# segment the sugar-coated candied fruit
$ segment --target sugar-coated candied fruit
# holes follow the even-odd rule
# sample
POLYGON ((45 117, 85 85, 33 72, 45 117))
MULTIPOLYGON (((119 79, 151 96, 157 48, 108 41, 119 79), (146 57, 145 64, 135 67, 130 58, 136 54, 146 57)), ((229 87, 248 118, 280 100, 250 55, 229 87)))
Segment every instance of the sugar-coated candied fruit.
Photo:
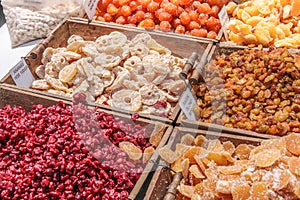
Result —
POLYGON ((135 1, 121 0, 112 0, 98 3, 98 8, 96 13, 94 19, 109 22, 114 22, 120 24, 125 24, 142 28, 158 29, 162 31, 172 32, 183 34, 212 39, 216 39, 221 27, 220 22, 218 18, 218 14, 225 3, 226 4, 232 0, 205 0, 207 1, 198 0, 194 1, 190 0, 139 0, 135 1), (146 20, 150 19, 154 21, 150 23, 145 20, 146 20))

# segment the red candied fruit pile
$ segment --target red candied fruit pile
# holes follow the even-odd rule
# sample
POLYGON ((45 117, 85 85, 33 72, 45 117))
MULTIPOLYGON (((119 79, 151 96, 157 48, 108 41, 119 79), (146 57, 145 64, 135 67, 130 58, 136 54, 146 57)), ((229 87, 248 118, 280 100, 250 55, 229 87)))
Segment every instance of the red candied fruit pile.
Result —
POLYGON ((137 0, 133 1, 127 0, 99 0, 97 10, 94 19, 99 20, 99 21, 112 22, 145 28, 156 29, 163 31, 173 31, 178 33, 207 38, 216 39, 217 35, 221 29, 221 25, 218 16, 220 9, 231 0, 198 0, 194 1, 190 0, 137 0))
POLYGON ((0 110, 0 199, 4 200, 13 199, 79 199, 126 200, 143 170, 144 165, 141 160, 134 161, 129 159, 127 155, 118 148, 118 142, 123 141, 130 141, 143 150, 150 145, 148 139, 149 135, 141 125, 128 124, 121 120, 107 113, 94 111, 89 109, 77 99, 76 106, 67 106, 61 102, 56 105, 46 108, 42 105, 35 105, 31 111, 27 112, 21 107, 7 105, 0 110))

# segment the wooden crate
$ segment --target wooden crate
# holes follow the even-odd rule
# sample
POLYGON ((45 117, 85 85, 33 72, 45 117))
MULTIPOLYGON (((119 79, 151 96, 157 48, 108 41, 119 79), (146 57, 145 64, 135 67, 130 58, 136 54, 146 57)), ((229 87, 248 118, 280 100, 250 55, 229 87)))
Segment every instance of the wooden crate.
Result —
MULTIPOLYGON (((177 124, 180 124, 180 126, 192 128, 197 129, 209 130, 214 131, 228 133, 238 135, 242 135, 259 138, 266 138, 264 139, 272 138, 276 138, 280 136, 275 135, 271 135, 267 134, 259 133, 252 131, 241 129, 235 128, 231 128, 224 126, 211 123, 210 123, 195 121, 187 119, 185 115, 181 112, 178 118, 177 124)), ((218 55, 225 54, 229 54, 238 50, 249 48, 247 46, 243 46, 231 45, 227 43, 219 43, 218 45, 214 45, 211 50, 207 57, 208 61, 209 62, 218 55)), ((287 49, 292 53, 299 53, 299 49, 287 49)), ((264 48, 265 51, 269 48, 264 48)), ((256 47, 252 49, 257 49, 257 47, 256 47)))
MULTIPOLYGON (((36 80, 35 70, 41 63, 42 54, 47 47, 53 47, 55 48, 67 46, 67 39, 74 34, 82 36, 86 40, 94 40, 102 35, 106 35, 114 31, 118 31, 124 33, 129 38, 133 38, 136 34, 146 32, 142 29, 109 23, 99 22, 94 22, 88 23, 88 20, 80 18, 72 18, 66 20, 54 30, 52 32, 47 38, 43 40, 28 53, 25 58, 30 69, 36 80)), ((154 40, 155 39, 159 43, 170 49, 174 55, 181 57, 189 57, 193 51, 199 54, 198 55, 206 57, 213 45, 212 42, 196 40, 192 38, 182 38, 181 36, 165 34, 161 32, 152 31, 148 32, 154 40)), ((175 123, 180 111, 180 108, 178 102, 174 107, 174 111, 170 117, 162 117, 151 115, 140 114, 141 117, 148 119, 165 122, 169 124, 175 123)), ((56 98, 63 100, 72 101, 71 98, 61 96, 49 93, 31 89, 21 88, 24 91, 29 91, 34 93, 56 98)), ((10 74, 9 73, 0 81, 5 85, 16 88, 15 84, 10 74)), ((132 114, 134 113, 125 110, 119 109, 104 105, 96 105, 104 109, 116 111, 128 114, 132 114)))
MULTIPOLYGON (((209 139, 218 139, 222 142, 230 141, 236 146, 240 144, 250 144, 258 146, 263 139, 256 138, 244 136, 240 136, 228 134, 202 130, 198 130, 187 128, 179 127, 175 127, 173 131, 167 144, 173 150, 175 150, 176 144, 180 143, 181 137, 186 134, 190 134, 194 136, 202 135, 209 139)), ((171 183, 178 186, 180 182, 178 179, 173 181, 173 174, 170 169, 167 163, 166 166, 162 166, 158 168, 158 169, 154 174, 147 191, 146 195, 144 199, 147 200, 175 200, 176 194, 168 192, 168 189, 171 183)))
MULTIPOLYGON (((60 99, 55 98, 30 92, 31 91, 25 91, 10 87, 0 84, 0 109, 7 104, 21 106, 27 111, 31 110, 33 105, 42 104, 47 107, 57 104, 60 99)), ((155 151, 152 155, 150 159, 147 163, 142 174, 133 189, 130 194, 129 199, 135 199, 139 195, 141 190, 146 190, 148 186, 147 182, 149 178, 157 168, 158 157, 159 157, 158 151, 155 151)), ((132 121, 129 116, 124 114, 100 109, 97 110, 102 111, 111 114, 123 120, 127 123, 138 124, 147 129, 147 131, 152 132, 156 123, 161 124, 161 122, 155 122, 145 119, 137 119, 136 121, 132 121)), ((172 132, 173 126, 167 125, 163 136, 156 150, 162 147, 167 143, 168 139, 172 132)), ((62 101, 67 104, 72 104, 68 101, 62 101)), ((94 107, 89 107, 92 109, 94 107)))

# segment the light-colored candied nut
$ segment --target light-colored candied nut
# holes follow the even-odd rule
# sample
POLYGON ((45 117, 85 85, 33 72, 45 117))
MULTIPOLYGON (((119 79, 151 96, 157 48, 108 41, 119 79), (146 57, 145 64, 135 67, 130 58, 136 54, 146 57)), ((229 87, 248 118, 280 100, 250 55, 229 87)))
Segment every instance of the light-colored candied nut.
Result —
POLYGON ((41 65, 37 67, 35 71, 35 72, 38 77, 38 78, 43 79, 45 76, 45 65, 41 65))
POLYGON ((160 98, 160 91, 158 87, 152 84, 148 85, 145 85, 139 89, 139 93, 140 93, 142 99, 142 103, 146 105, 154 105, 160 98))
POLYGON ((125 89, 123 90, 118 91, 114 93, 113 94, 111 99, 112 101, 112 106, 118 108, 135 112, 139 110, 141 108, 142 104, 141 99, 141 95, 136 91, 125 89))
POLYGON ((102 53, 98 55, 95 59, 95 63, 106 69, 109 69, 110 70, 115 67, 118 66, 121 60, 122 59, 118 56, 115 56, 104 53, 102 53))
POLYGON ((59 79, 53 78, 47 75, 46 74, 45 79, 49 85, 55 89, 63 91, 67 93, 69 93, 72 91, 64 85, 59 79))
POLYGON ((74 35, 72 35, 68 38, 67 43, 68 45, 76 41, 84 41, 84 40, 81 36, 73 34, 74 35))
POLYGON ((34 89, 43 90, 47 90, 51 88, 47 81, 44 79, 40 79, 42 80, 37 80, 33 81, 30 87, 34 89))
POLYGON ((138 43, 136 44, 132 47, 130 48, 130 52, 132 56, 136 56, 142 58, 147 55, 148 55, 149 50, 147 46, 142 43, 138 43))

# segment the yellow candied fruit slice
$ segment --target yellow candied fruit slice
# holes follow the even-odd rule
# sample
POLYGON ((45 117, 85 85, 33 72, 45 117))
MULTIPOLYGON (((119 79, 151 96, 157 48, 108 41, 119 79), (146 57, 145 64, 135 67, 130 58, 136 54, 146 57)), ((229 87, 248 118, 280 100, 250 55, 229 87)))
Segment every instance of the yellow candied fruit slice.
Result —
MULTIPOLYGON (((197 146, 202 147, 206 146, 208 144, 208 140, 202 135, 198 135, 194 140, 194 144, 197 146)), ((300 60, 299 58, 299 62, 300 64, 300 60)))
POLYGON ((237 146, 233 155, 239 159, 249 159, 249 157, 251 150, 250 146, 246 144, 241 144, 237 146))
POLYGON ((189 172, 194 176, 197 178, 202 179, 206 178, 205 177, 204 175, 196 164, 192 165, 191 165, 189 169, 189 172))
POLYGON ((286 147, 288 150, 290 152, 295 155, 299 156, 300 154, 300 135, 295 133, 293 133, 285 137, 286 147))
POLYGON ((281 155, 281 151, 276 149, 266 149, 258 153, 254 156, 254 161, 256 166, 263 168, 272 166, 280 157, 281 155))
POLYGON ((177 143, 176 146, 176 150, 175 151, 178 155, 182 156, 185 152, 191 148, 192 147, 181 143, 177 143))
POLYGON ((186 185, 185 186, 182 182, 177 188, 180 193, 186 197, 191 198, 192 198, 193 194, 195 193, 195 189, 194 186, 186 185))
POLYGON ((164 147, 163 147, 158 150, 159 154, 163 160, 164 160, 170 164, 171 164, 177 160, 178 158, 179 160, 180 155, 177 154, 168 147, 166 146, 164 147))
POLYGON ((187 179, 189 174, 189 169, 190 163, 189 159, 185 158, 187 159, 183 159, 183 161, 181 163, 182 170, 182 174, 185 179, 187 179))
POLYGON ((195 155, 202 155, 204 157, 208 153, 206 149, 199 147, 194 146, 192 147, 183 154, 184 159, 185 158, 188 158, 191 164, 195 164, 196 162, 194 158, 195 155))
POLYGON ((227 141, 223 143, 223 147, 225 151, 226 151, 231 155, 234 153, 235 149, 235 148, 234 144, 230 141, 227 141))
POLYGON ((300 158, 296 157, 290 157, 288 160, 288 165, 291 172, 296 175, 300 176, 300 158))
POLYGON ((243 44, 244 40, 243 37, 239 36, 240 35, 233 33, 235 32, 231 32, 230 31, 229 36, 230 41, 232 41, 238 44, 243 44))
POLYGON ((143 163, 146 163, 151 157, 155 150, 151 145, 150 147, 148 147, 144 150, 143 157, 143 163))
POLYGON ((77 74, 78 73, 78 69, 76 65, 75 64, 71 64, 66 66, 59 72, 59 76, 58 77, 61 82, 66 83, 70 82, 77 74))
POLYGON ((250 195, 250 193, 251 187, 248 185, 238 185, 234 187, 233 187, 231 192, 232 194, 232 199, 235 200, 245 200, 249 199, 250 195))
POLYGON ((129 157, 130 159, 135 160, 139 160, 142 156, 142 150, 137 147, 132 143, 127 141, 122 141, 124 142, 120 142, 119 145, 120 149, 126 153, 129 157))
POLYGON ((206 168, 203 162, 202 163, 202 159, 201 156, 195 155, 194 158, 197 164, 203 173, 204 171, 205 173, 206 168))
POLYGON ((184 135, 183 135, 181 139, 181 143, 187 145, 192 145, 194 141, 195 137, 190 134, 186 134, 184 135))
POLYGON ((254 182, 251 188, 250 193, 251 194, 250 199, 255 200, 268 200, 268 188, 266 183, 264 182, 254 182))
POLYGON ((182 172, 182 167, 181 162, 182 164, 183 159, 181 156, 180 158, 176 160, 176 161, 171 164, 171 169, 175 171, 176 172, 182 172))
POLYGON ((229 175, 234 174, 239 174, 248 168, 247 167, 246 165, 232 165, 230 166, 219 166, 218 169, 220 173, 229 175))
POLYGON ((208 151, 217 152, 225 151, 224 150, 224 148, 220 141, 221 140, 210 140, 207 148, 208 151))

